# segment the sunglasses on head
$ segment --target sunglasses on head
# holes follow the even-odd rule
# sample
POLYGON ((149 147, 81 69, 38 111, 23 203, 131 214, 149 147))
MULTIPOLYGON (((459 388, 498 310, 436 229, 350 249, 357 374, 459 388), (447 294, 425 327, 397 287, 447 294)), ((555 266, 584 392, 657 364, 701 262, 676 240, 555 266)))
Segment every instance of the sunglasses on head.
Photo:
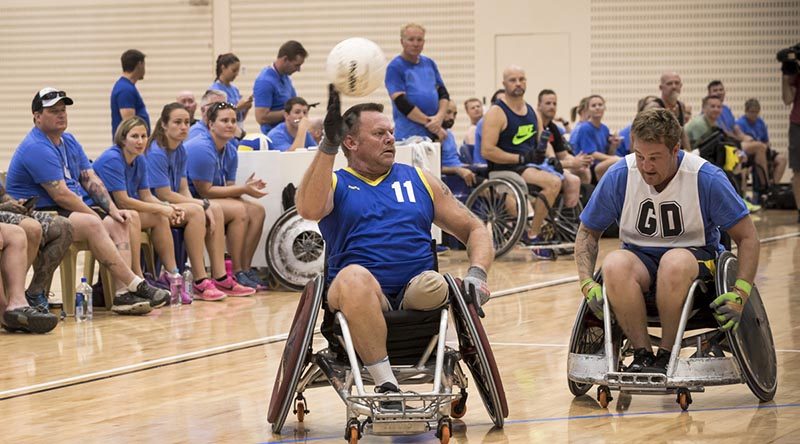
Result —
POLYGON ((51 91, 39 97, 43 101, 51 100, 60 97, 66 97, 66 95, 65 91, 51 91))
POLYGON ((209 112, 213 112, 224 109, 230 109, 234 110, 236 109, 234 105, 230 103, 226 102, 214 102, 209 109, 209 112))

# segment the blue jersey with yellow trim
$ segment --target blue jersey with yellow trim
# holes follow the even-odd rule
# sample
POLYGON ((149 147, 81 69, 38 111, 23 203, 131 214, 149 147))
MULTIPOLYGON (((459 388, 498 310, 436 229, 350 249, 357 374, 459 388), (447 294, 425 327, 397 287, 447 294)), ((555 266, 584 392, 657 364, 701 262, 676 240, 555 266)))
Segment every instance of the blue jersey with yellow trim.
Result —
POLYGON ((349 168, 336 171, 333 176, 334 206, 332 212, 319 221, 319 227, 326 244, 328 270, 326 280, 329 284, 342 268, 354 264, 363 266, 373 274, 380 284, 384 294, 391 298, 398 294, 413 277, 422 272, 433 268, 434 260, 431 248, 431 228, 434 217, 433 193, 421 170, 404 164, 394 164, 387 174, 373 181, 362 176, 349 168))

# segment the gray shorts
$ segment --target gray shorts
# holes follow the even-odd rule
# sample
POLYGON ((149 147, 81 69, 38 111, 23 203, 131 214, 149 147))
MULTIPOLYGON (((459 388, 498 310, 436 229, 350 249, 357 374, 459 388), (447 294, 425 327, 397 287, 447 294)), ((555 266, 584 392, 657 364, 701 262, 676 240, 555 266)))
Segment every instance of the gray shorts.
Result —
POLYGON ((800 173, 800 124, 790 123, 788 141, 789 139, 789 145, 788 149, 789 155, 789 167, 796 173, 800 173))
POLYGON ((22 220, 29 217, 39 222, 42 228, 42 235, 40 247, 44 245, 46 239, 48 238, 47 233, 53 221, 53 217, 45 213, 34 210, 30 216, 20 214, 6 211, 0 211, 0 223, 3 223, 15 225, 19 225, 22 220))

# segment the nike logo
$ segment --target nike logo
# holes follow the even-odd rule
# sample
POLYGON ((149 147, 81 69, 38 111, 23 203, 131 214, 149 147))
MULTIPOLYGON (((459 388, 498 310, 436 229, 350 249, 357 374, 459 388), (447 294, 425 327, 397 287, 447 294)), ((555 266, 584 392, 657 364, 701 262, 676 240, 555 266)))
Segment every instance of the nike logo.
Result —
POLYGON ((354 190, 359 190, 361 189, 357 186, 352 185, 348 185, 348 188, 354 190))
POLYGON ((532 123, 527 125, 522 125, 518 127, 517 134, 513 137, 512 142, 514 145, 518 145, 524 142, 534 136, 536 132, 532 123))

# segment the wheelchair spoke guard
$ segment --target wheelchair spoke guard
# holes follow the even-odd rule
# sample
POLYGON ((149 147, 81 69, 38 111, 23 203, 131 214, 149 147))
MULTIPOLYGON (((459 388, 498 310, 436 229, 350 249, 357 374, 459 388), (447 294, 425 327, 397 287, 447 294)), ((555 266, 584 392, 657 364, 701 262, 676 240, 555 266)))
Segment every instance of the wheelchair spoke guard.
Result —
MULTIPOLYGON (((605 336, 603 322, 597 319, 590 311, 584 297, 578 311, 571 335, 569 349, 569 353, 584 354, 604 354, 604 340, 605 336)), ((580 383, 568 379, 568 386, 571 393, 575 396, 581 396, 588 392, 593 385, 589 383, 580 383)))
POLYGON ((321 274, 307 284, 301 295, 288 335, 282 355, 271 396, 267 418, 275 434, 280 432, 293 401, 298 382, 305 367, 308 363, 316 320, 323 300, 324 282, 321 274))
POLYGON ((311 280, 318 274, 323 272, 324 264, 324 243, 316 222, 305 220, 298 215, 296 208, 292 207, 281 215, 270 230, 266 242, 265 253, 267 263, 272 274, 281 285, 292 290, 298 291, 302 290, 306 283, 311 280))
MULTIPOLYGON (((765 307, 755 284, 745 306, 737 332, 729 331, 727 335, 733 353, 736 357, 743 374, 746 383, 756 397, 765 402, 773 399, 777 388, 777 363, 773 339, 765 307)), ((717 279, 716 284, 718 295, 731 290, 735 284, 738 267, 737 257, 728 252, 723 252, 717 262, 717 279)))
POLYGON ((502 381, 489 342, 474 306, 466 303, 460 289, 461 282, 446 273, 445 277, 451 292, 451 309, 459 344, 459 351, 464 362, 472 374, 475 385, 478 389, 488 414, 497 427, 503 427, 504 418, 508 416, 508 407, 502 381))
POLYGON ((485 181, 472 192, 467 199, 466 205, 487 227, 492 237, 495 253, 495 258, 499 258, 511 250, 518 242, 525 228, 527 213, 526 197, 511 181, 500 178, 496 178, 485 181))

